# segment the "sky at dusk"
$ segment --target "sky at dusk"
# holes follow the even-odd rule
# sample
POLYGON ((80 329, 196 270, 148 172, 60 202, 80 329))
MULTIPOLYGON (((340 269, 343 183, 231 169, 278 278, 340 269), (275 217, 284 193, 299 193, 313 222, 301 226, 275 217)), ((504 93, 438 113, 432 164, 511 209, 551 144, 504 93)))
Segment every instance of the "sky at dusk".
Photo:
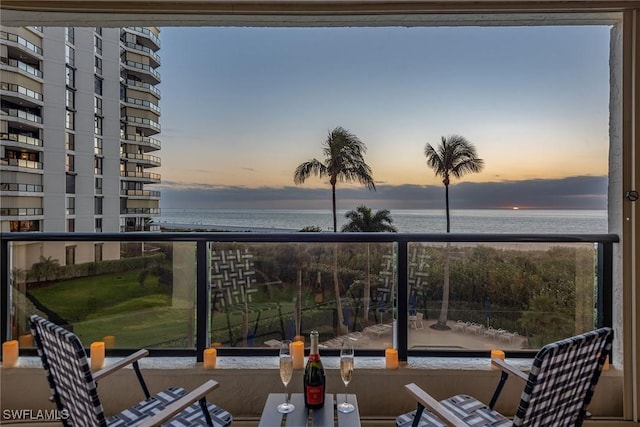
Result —
POLYGON ((188 196, 202 207, 275 207, 268 200, 280 200, 276 206, 298 208, 319 194, 328 201, 328 183, 314 177, 295 187, 292 174, 298 164, 315 157, 322 160, 321 145, 330 130, 340 125, 358 136, 368 147, 364 160, 371 166, 378 191, 368 195, 356 185, 341 185, 343 198, 369 201, 374 205, 412 208, 433 189, 442 197, 442 182, 427 166, 424 151, 425 143, 438 144, 442 135, 461 134, 473 143, 486 166, 483 171, 452 182, 474 209, 492 199, 491 207, 525 206, 546 207, 552 203, 539 197, 554 198, 567 208, 606 209, 606 177, 608 172, 609 26, 534 27, 218 28, 162 28, 161 139, 162 207, 174 207, 188 196), (559 196, 566 189, 557 183, 573 183, 571 198, 559 196))

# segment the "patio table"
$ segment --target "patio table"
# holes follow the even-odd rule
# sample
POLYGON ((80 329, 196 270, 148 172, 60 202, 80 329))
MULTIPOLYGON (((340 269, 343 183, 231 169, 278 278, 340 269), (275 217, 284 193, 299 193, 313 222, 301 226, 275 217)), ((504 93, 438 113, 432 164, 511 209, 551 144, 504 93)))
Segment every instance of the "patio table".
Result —
POLYGON ((355 411, 346 415, 336 410, 336 400, 342 402, 345 397, 344 393, 337 394, 335 400, 333 394, 325 394, 325 406, 318 410, 308 410, 304 404, 304 397, 302 393, 292 393, 289 401, 295 405, 295 409, 292 413, 286 414, 282 414, 277 411, 277 406, 285 400, 285 393, 272 393, 268 395, 258 426, 261 427, 278 427, 283 426, 299 427, 303 426, 324 427, 334 427, 336 418, 338 427, 360 427, 360 420, 356 394, 347 394, 347 400, 355 406, 355 411))

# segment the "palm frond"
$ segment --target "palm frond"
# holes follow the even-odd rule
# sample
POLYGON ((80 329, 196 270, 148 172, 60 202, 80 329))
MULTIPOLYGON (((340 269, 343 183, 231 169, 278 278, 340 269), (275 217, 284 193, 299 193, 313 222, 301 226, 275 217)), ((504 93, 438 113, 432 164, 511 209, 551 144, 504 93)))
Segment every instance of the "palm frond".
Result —
POLYGON ((309 160, 311 161, 304 162, 297 167, 294 173, 294 183, 299 184, 304 183, 304 181, 312 175, 319 176, 317 177, 322 178, 329 175, 327 167, 321 162, 315 159, 309 160))

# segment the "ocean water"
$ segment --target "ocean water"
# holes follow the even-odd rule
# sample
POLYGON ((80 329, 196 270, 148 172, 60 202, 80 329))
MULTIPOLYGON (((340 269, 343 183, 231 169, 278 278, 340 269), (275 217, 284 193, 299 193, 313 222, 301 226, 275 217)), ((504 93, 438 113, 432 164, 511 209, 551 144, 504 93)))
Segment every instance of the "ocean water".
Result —
MULTIPOLYGON (((451 233, 608 233, 606 210, 506 210, 455 210, 451 212, 451 233)), ((322 210, 236 209, 197 209, 163 208, 161 217, 155 219, 156 224, 199 228, 213 228, 230 231, 242 230, 275 231, 297 231, 308 226, 316 226, 325 231, 332 231, 332 214, 330 210, 322 210)), ((446 231, 446 219, 444 210, 391 210, 392 223, 401 233, 438 233, 446 231)), ((347 223, 344 215, 346 211, 338 211, 338 228, 347 223)))

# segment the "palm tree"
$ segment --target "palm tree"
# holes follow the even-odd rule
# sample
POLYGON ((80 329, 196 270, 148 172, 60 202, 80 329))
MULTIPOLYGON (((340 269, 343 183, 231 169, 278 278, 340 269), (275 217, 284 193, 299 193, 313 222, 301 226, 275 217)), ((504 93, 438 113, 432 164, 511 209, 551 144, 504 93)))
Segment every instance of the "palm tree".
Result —
POLYGON ((337 182, 349 182, 356 181, 375 191, 375 186, 371 169, 364 160, 363 155, 366 151, 366 146, 358 137, 341 127, 337 127, 329 133, 323 145, 324 162, 314 159, 304 162, 297 167, 294 174, 294 184, 303 184, 312 174, 321 178, 328 177, 332 192, 333 231, 337 232, 336 203, 335 191, 337 182))
MULTIPOLYGON (((304 162, 297 167, 294 173, 294 184, 302 184, 309 176, 314 175, 320 178, 328 177, 332 192, 333 231, 337 233, 336 200, 335 190, 337 182, 347 182, 356 181, 362 183, 369 189, 376 191, 371 169, 364 160, 363 155, 366 151, 366 146, 358 137, 341 127, 336 127, 329 134, 323 145, 324 162, 314 159, 304 162)), ((337 258, 337 245, 334 249, 333 277, 336 306, 340 329, 344 320, 340 298, 340 288, 338 279, 337 258)))
POLYGON ((390 211, 386 209, 378 210, 374 215, 371 208, 361 205, 354 210, 347 212, 344 216, 350 221, 340 229, 343 232, 397 232, 397 229, 391 225, 393 221, 390 214, 390 211))
MULTIPOLYGON (((390 224, 393 222, 389 210, 383 209, 373 214, 371 209, 362 205, 353 210, 348 212, 344 215, 350 221, 340 229, 343 232, 397 232, 397 229, 390 224)), ((366 244, 366 258, 365 285, 363 292, 364 296, 364 314, 363 319, 365 324, 367 324, 370 305, 371 279, 370 281, 370 245, 366 244)))
MULTIPOLYGON (((435 149, 431 144, 426 144, 424 152, 427 159, 427 165, 434 169, 436 176, 440 176, 445 187, 446 215, 447 226, 446 231, 450 233, 450 219, 449 186, 451 177, 459 178, 468 173, 476 173, 481 171, 484 165, 484 161, 478 157, 475 146, 462 136, 458 135, 450 135, 448 138, 442 137, 440 145, 435 149)), ((448 329, 446 324, 448 315, 449 285, 449 245, 448 243, 445 252, 445 262, 443 296, 441 310, 439 318, 436 324, 431 326, 436 329, 448 329)))

